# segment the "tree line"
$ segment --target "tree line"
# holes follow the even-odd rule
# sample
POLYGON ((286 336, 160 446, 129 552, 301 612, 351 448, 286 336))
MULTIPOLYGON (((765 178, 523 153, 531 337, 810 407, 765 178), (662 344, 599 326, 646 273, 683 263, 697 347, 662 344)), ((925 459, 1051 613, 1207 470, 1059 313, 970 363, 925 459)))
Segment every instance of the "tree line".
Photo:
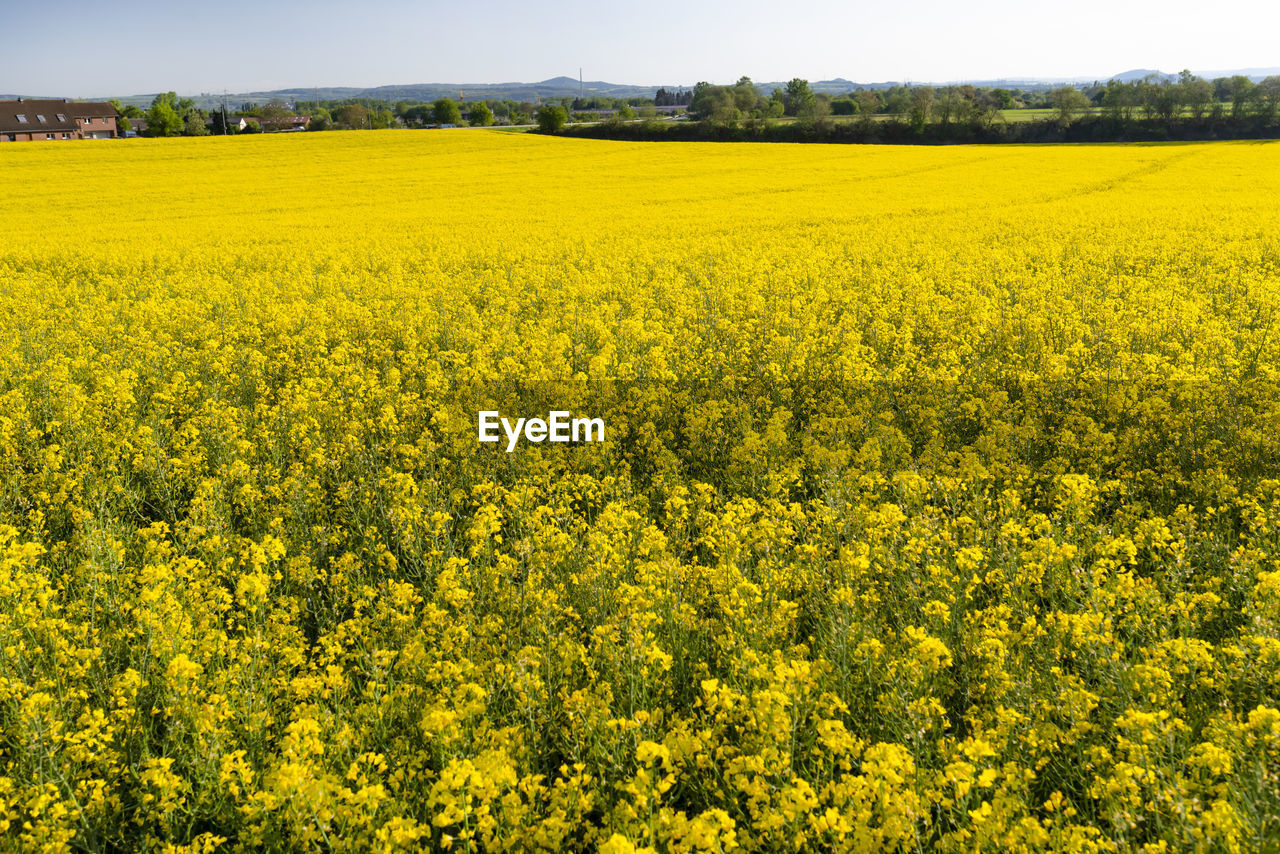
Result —
POLYGON ((699 120, 725 125, 748 119, 792 117, 818 119, 829 116, 902 115, 914 121, 964 122, 985 118, 993 120, 1003 111, 1021 109, 1048 109, 1062 122, 1090 111, 1126 120, 1138 117, 1168 121, 1177 118, 1246 118, 1252 116, 1271 122, 1280 112, 1280 76, 1271 76, 1257 83, 1242 75, 1207 80, 1185 71, 1174 78, 1151 75, 1141 80, 1096 82, 1088 86, 1064 86, 1036 91, 967 85, 943 86, 897 86, 857 89, 840 96, 813 92, 806 80, 797 78, 766 95, 745 76, 730 86, 715 86, 701 81, 694 87, 688 112, 699 120))
POLYGON ((1257 81, 1240 75, 1208 80, 1184 71, 1177 76, 1032 89, 964 85, 863 87, 838 95, 814 91, 807 80, 797 77, 767 93, 746 75, 730 86, 698 82, 692 89, 659 89, 653 98, 565 97, 541 101, 438 99, 432 102, 386 101, 369 98, 317 101, 245 103, 234 109, 198 110, 193 101, 170 92, 157 95, 147 110, 114 102, 124 131, 132 125, 148 137, 266 132, 304 127, 309 130, 537 124, 541 131, 559 133, 570 123, 595 123, 592 128, 571 130, 577 134, 634 138, 708 138, 851 139, 871 141, 1047 141, 1054 138, 1137 139, 1270 136, 1280 118, 1280 76, 1257 81), (1010 121, 1005 112, 1020 109, 1042 110, 1035 122, 1010 121), (685 114, 698 125, 655 121, 659 116, 685 114))
POLYGON ((324 101, 299 101, 292 104, 278 100, 205 110, 198 109, 192 99, 169 92, 156 95, 147 109, 112 101, 119 115, 121 131, 135 130, 143 136, 196 136, 269 132, 297 128, 304 118, 306 130, 412 128, 451 126, 531 125, 554 129, 568 121, 594 121, 614 116, 624 121, 655 116, 657 106, 676 107, 692 99, 692 91, 659 89, 655 99, 602 97, 549 99, 538 102, 507 100, 456 100, 446 97, 430 102, 399 101, 394 103, 372 98, 354 98, 324 101))
POLYGON ((1148 76, 1142 80, 1097 82, 1086 86, 1062 86, 1034 91, 968 85, 861 88, 839 96, 814 92, 807 81, 798 77, 766 94, 746 76, 729 86, 697 83, 688 110, 692 123, 643 122, 627 124, 614 121, 556 131, 581 136, 635 139, 692 139, 881 142, 1026 142, 1241 138, 1280 137, 1280 75, 1256 82, 1243 75, 1207 80, 1185 71, 1175 77, 1148 76), (1029 121, 1011 120, 1004 111, 1023 109, 1041 110, 1029 121))

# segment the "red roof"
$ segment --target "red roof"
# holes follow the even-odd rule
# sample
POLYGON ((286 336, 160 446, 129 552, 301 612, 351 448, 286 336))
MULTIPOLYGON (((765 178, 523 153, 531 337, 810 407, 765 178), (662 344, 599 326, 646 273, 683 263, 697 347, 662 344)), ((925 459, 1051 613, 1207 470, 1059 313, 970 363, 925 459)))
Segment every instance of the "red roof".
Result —
POLYGON ((8 133, 49 132, 65 132, 80 130, 75 119, 94 117, 116 118, 118 114, 110 103, 100 102, 79 102, 60 99, 0 101, 0 132, 8 133))

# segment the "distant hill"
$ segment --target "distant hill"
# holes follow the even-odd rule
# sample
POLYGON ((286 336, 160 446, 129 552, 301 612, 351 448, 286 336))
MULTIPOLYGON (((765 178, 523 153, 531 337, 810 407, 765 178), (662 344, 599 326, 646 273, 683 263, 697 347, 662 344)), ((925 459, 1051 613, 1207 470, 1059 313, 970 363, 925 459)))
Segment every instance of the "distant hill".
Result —
POLYGON ((1119 82, 1128 83, 1141 81, 1150 77, 1158 82, 1173 81, 1177 79, 1177 75, 1164 73, 1157 70, 1149 69, 1134 69, 1111 76, 1110 80, 1115 80, 1119 82))
MULTIPOLYGON (((305 87, 226 94, 227 105, 235 107, 247 102, 262 104, 273 99, 289 102, 365 98, 393 101, 427 102, 442 97, 477 99, 531 101, 578 96, 580 89, 585 96, 630 97, 651 98, 661 86, 620 84, 603 81, 579 81, 573 77, 561 75, 537 82, 396 84, 373 87, 305 87)), ((964 83, 980 86, 1042 90, 1066 84, 1084 84, 1112 79, 1127 82, 1141 80, 1152 74, 1159 80, 1175 80, 1177 75, 1157 70, 1139 68, 1106 77, 1005 78, 940 81, 909 81, 913 85, 950 85, 964 83)), ((810 86, 816 92, 838 95, 862 88, 882 89, 903 85, 902 81, 858 82, 839 77, 811 82, 810 86)), ((1280 68, 1246 68, 1195 73, 1207 79, 1241 74, 1257 81, 1271 75, 1280 75, 1280 68)), ((183 94, 191 97, 201 109, 208 109, 222 103, 224 97, 221 93, 183 94)), ((155 93, 118 96, 121 103, 147 107, 155 93)), ((764 93, 786 86, 786 81, 756 82, 757 87, 764 93)), ((692 88, 693 82, 660 84, 669 90, 692 88)), ((13 100, 17 95, 3 95, 0 99, 13 100)))
MULTIPOLYGON (((1195 71, 1194 74, 1208 80, 1239 75, 1247 77, 1256 82, 1270 76, 1280 75, 1280 68, 1245 68, 1237 69, 1206 71, 1195 71)), ((1121 82, 1134 82, 1143 80, 1148 76, 1153 76, 1158 81, 1166 81, 1170 82, 1178 80, 1178 74, 1167 73, 1151 69, 1135 69, 1115 75, 1110 78, 1121 82)))
MULTIPOLYGON (((358 98, 378 99, 391 102, 401 101, 424 102, 444 97, 468 99, 516 100, 536 102, 540 99, 574 97, 579 95, 579 80, 566 76, 560 76, 537 82, 397 84, 363 88, 349 87, 305 87, 226 94, 225 98, 230 107, 249 102, 261 104, 274 99, 288 102, 358 98)), ((580 89, 585 96, 630 97, 652 98, 660 86, 616 84, 603 81, 583 81, 580 89)), ((202 93, 198 95, 183 95, 193 99, 199 108, 206 109, 222 103, 222 93, 202 93)), ((151 93, 121 97, 123 103, 144 107, 149 105, 155 93, 151 93)), ((678 84, 665 84, 670 91, 678 88, 678 84)))

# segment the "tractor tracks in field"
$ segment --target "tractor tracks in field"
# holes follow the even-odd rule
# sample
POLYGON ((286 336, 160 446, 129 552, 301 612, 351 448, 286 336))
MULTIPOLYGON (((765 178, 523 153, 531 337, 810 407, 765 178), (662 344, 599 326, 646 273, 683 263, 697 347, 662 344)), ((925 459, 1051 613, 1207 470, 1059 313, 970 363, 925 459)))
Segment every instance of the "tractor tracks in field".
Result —
POLYGON ((938 217, 962 214, 979 217, 1068 202, 1114 191, 1160 173, 1196 154, 1197 150, 1187 150, 1165 156, 1112 176, 1019 199, 1000 199, 987 202, 917 206, 897 211, 875 214, 876 220, 916 220, 923 217, 938 217))
POLYGON ((1042 204, 1052 204, 1060 202, 1108 192, 1141 179, 1161 173, 1171 166, 1196 154, 1196 150, 1192 149, 1173 154, 1112 177, 1084 185, 1076 189, 1056 192, 1040 198, 1011 204, 1006 207, 1012 208, 1042 204))

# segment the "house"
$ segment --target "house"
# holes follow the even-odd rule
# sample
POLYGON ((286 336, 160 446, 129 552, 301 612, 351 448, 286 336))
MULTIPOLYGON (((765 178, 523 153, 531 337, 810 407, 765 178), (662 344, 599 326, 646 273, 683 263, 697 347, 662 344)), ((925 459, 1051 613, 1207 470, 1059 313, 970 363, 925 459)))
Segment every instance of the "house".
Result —
MULTIPOLYGON (((232 133, 237 133, 246 129, 250 120, 257 121, 256 117, 235 115, 230 113, 223 113, 221 108, 216 108, 209 111, 209 117, 212 122, 211 128, 219 128, 218 121, 225 115, 226 128, 232 133)), ((145 128, 145 120, 139 120, 143 122, 145 128)), ((216 133, 220 133, 223 131, 217 130, 216 133)))
POLYGON ((120 136, 117 125, 118 114, 112 104, 96 102, 78 102, 61 99, 30 100, 20 98, 14 101, 0 101, 0 142, 116 138, 120 136))
POLYGON ((236 129, 238 121, 240 131, 245 130, 248 121, 256 121, 265 133, 277 132, 306 131, 310 121, 310 116, 302 116, 290 115, 265 117, 250 115, 228 118, 228 126, 236 129))

